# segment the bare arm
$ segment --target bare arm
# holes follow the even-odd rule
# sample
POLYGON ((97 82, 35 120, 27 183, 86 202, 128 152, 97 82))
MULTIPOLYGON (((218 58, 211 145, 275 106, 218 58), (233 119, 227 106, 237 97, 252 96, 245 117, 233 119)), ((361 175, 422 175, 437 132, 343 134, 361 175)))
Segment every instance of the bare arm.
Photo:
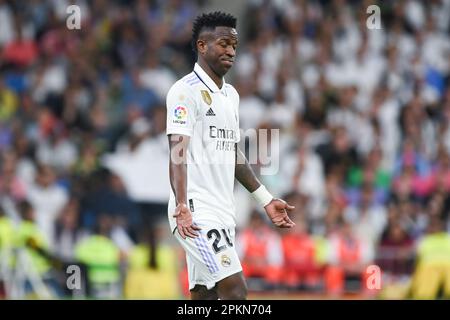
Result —
POLYGON ((187 166, 186 162, 188 145, 190 140, 189 136, 176 134, 169 135, 169 147, 170 151, 169 168, 170 181, 171 187, 174 193, 177 207, 173 216, 176 218, 178 232, 185 240, 186 236, 193 238, 198 236, 196 230, 201 230, 197 226, 193 225, 192 214, 186 205, 187 201, 187 166))
POLYGON ((245 156, 239 148, 237 143, 236 145, 236 157, 235 174, 235 178, 251 193, 258 189, 261 184, 254 173, 247 160, 245 156))

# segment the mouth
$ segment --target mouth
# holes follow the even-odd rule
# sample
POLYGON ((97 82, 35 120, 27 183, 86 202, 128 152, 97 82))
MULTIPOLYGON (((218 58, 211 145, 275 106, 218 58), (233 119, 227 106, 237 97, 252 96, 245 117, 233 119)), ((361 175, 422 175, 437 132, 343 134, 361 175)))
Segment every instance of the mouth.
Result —
POLYGON ((222 59, 221 61, 223 65, 228 66, 226 67, 231 67, 233 65, 234 61, 235 60, 227 59, 222 59))

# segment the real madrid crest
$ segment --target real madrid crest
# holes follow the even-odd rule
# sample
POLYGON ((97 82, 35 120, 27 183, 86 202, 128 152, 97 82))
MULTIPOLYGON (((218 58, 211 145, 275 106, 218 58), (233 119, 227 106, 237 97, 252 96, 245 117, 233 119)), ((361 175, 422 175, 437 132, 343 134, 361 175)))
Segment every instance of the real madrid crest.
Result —
POLYGON ((212 101, 212 99, 208 91, 206 90, 201 90, 201 94, 204 101, 209 105, 211 105, 212 101))
POLYGON ((231 265, 231 260, 228 256, 224 254, 224 255, 221 256, 221 262, 222 266, 227 267, 231 265))

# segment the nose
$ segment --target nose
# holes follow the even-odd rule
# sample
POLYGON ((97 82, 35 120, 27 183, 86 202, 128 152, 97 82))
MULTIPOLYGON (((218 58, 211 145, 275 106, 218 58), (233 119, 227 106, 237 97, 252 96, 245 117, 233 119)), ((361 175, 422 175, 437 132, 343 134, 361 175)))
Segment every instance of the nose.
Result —
POLYGON ((236 50, 231 46, 228 46, 226 52, 227 55, 233 58, 234 58, 236 54, 236 50))

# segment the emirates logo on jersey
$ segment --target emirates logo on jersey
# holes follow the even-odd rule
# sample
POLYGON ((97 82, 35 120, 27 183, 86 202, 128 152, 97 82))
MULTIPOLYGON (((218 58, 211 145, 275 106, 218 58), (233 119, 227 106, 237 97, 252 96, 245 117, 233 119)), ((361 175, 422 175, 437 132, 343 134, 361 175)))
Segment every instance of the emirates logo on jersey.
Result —
POLYGON ((236 137, 236 134, 234 130, 228 129, 217 128, 216 126, 210 126, 210 132, 209 136, 214 139, 217 139, 230 140, 234 141, 236 137))
POLYGON ((221 151, 235 151, 236 136, 237 136, 236 132, 234 130, 228 129, 218 128, 215 126, 210 126, 209 129, 209 136, 216 141, 216 150, 221 151))

